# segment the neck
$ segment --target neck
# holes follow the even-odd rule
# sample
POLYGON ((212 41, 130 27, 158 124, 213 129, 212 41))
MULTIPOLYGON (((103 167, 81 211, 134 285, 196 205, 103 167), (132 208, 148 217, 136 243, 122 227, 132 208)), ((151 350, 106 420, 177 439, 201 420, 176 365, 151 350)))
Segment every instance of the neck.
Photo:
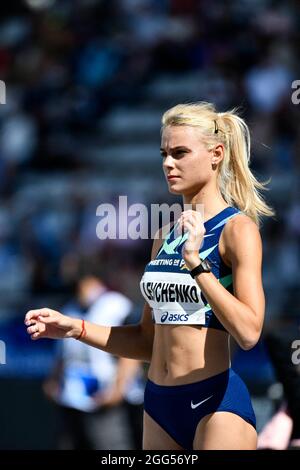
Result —
POLYGON ((196 210, 196 205, 200 203, 203 207, 204 222, 228 206, 217 187, 210 187, 207 185, 202 188, 196 193, 194 193, 183 195, 183 201, 184 205, 188 204, 191 205, 192 210, 196 210))

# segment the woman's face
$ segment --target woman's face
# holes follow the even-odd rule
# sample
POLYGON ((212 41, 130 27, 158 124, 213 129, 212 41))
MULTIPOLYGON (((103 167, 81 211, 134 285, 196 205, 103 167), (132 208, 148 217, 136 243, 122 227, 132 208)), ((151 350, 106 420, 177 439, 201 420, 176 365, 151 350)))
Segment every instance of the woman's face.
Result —
POLYGON ((196 127, 186 126, 168 126, 163 130, 161 145, 161 153, 163 160, 163 168, 170 192, 175 194, 190 195, 195 194, 214 177, 214 173, 212 166, 212 151, 207 150, 201 141, 201 137, 199 131, 196 127))

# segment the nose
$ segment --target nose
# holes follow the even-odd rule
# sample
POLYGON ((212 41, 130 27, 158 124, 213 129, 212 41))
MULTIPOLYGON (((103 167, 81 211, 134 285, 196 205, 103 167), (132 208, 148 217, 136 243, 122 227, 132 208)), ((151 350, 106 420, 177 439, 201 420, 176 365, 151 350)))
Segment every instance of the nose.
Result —
POLYGON ((164 160, 163 165, 164 169, 167 169, 174 168, 174 160, 171 155, 167 155, 164 160))

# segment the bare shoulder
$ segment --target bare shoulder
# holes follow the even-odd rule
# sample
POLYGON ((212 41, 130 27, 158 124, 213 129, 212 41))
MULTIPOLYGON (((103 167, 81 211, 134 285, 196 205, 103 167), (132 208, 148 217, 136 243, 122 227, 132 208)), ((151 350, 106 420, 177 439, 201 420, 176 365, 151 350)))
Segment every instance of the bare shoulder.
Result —
POLYGON ((254 235, 255 233, 259 235, 259 229, 257 225, 250 217, 245 214, 237 214, 229 220, 226 224, 224 228, 224 235, 226 236, 230 235, 231 236, 239 237, 241 233, 245 235, 248 233, 254 235))
POLYGON ((173 222, 169 222, 160 228, 156 233, 153 240, 152 250, 151 255, 151 259, 155 258, 163 243, 165 239, 173 227, 174 223, 173 222))
POLYGON ((251 256, 254 254, 259 257, 262 250, 262 243, 259 228, 255 222, 251 218, 244 214, 238 214, 227 222, 222 233, 222 244, 224 256, 228 264, 232 264, 233 260, 246 256, 251 256))

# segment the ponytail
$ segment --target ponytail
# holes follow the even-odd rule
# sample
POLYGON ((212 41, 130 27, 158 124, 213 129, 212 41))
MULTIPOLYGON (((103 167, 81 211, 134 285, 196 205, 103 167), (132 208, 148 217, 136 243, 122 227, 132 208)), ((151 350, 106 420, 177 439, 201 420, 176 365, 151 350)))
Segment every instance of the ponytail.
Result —
POLYGON ((218 114, 217 124, 220 123, 218 127, 224 130, 226 142, 223 162, 221 163, 218 177, 221 193, 228 204, 236 206, 254 220, 258 224, 262 216, 270 216, 274 215, 273 210, 268 206, 260 195, 260 191, 265 190, 266 183, 262 183, 257 180, 249 168, 250 158, 250 135, 248 127, 244 120, 239 117, 234 110, 227 112, 218 114))
POLYGON ((209 103, 199 102, 200 103, 178 105, 172 108, 165 113, 162 120, 163 128, 169 125, 185 125, 198 127, 203 136, 203 140, 208 149, 213 148, 218 142, 222 142, 224 146, 224 159, 219 163, 218 174, 218 180, 220 192, 227 203, 238 208, 251 218, 258 226, 262 216, 273 216, 274 212, 266 203, 259 192, 266 189, 266 183, 259 182, 255 177, 249 168, 250 158, 250 135, 248 127, 244 120, 238 116, 235 109, 224 113, 217 113, 213 105, 209 103))

